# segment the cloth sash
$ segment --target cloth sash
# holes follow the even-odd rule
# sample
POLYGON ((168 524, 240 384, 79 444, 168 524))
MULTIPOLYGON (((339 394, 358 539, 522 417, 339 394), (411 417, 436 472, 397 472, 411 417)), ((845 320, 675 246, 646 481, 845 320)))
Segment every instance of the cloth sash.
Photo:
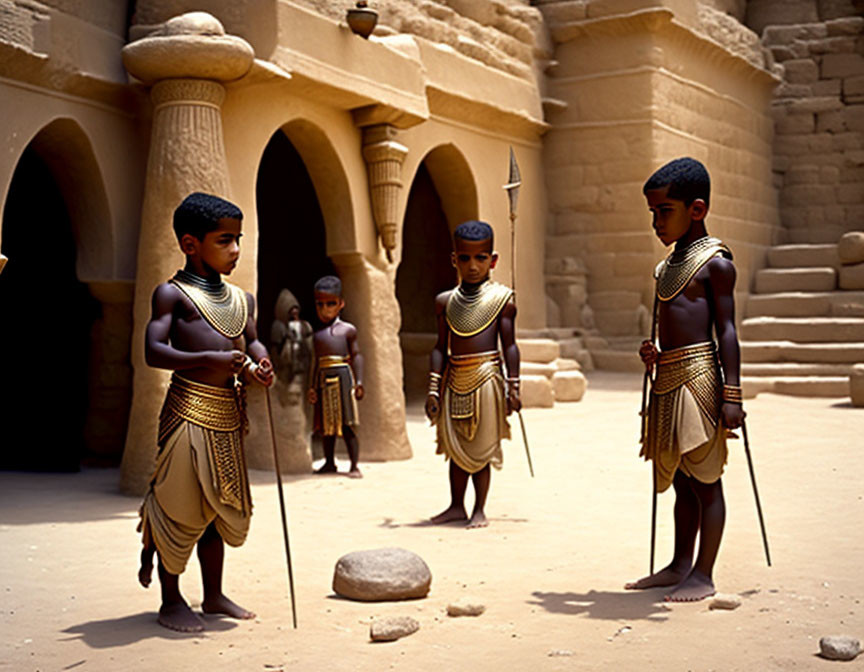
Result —
POLYGON ((501 438, 510 438, 510 429, 506 417, 506 399, 498 351, 465 355, 450 355, 445 372, 441 414, 437 422, 437 452, 454 461, 460 468, 469 473, 475 473, 490 464, 499 470, 504 462, 500 444, 501 438))
POLYGON ((209 525, 214 523, 219 534, 228 545, 239 546, 244 542, 248 531, 252 506, 242 438, 244 416, 237 391, 198 383, 174 374, 160 415, 159 450, 150 487, 141 508, 141 522, 139 526, 145 545, 154 544, 165 567, 172 574, 182 573, 195 545, 209 525))
POLYGON ((652 460, 657 474, 658 492, 665 491, 671 483, 677 469, 702 482, 711 483, 720 478, 727 460, 726 431, 719 419, 722 387, 715 343, 705 342, 659 353, 649 404, 647 433, 640 454, 647 460, 652 460))
POLYGON ((319 398, 316 407, 315 430, 324 436, 343 436, 343 426, 359 426, 359 415, 354 394, 355 381, 350 364, 350 357, 330 355, 318 358, 318 366, 317 385, 319 398))

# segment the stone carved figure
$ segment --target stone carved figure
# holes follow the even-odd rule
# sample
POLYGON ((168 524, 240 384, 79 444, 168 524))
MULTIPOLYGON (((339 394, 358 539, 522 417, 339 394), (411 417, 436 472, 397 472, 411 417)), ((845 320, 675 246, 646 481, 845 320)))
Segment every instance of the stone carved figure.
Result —
MULTIPOLYGON (((300 319, 300 305, 293 293, 287 289, 283 289, 278 296, 274 311, 275 318, 271 328, 270 351, 278 383, 291 388, 297 383, 304 387, 311 366, 313 349, 312 342, 313 329, 307 321, 300 319)), ((292 403, 300 403, 299 397, 292 403)))

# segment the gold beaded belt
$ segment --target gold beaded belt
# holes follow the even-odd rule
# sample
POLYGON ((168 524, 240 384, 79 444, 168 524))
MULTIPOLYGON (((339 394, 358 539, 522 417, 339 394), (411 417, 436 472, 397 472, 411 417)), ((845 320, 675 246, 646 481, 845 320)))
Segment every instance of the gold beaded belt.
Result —
POLYGON ((172 377, 171 382, 160 416, 159 445, 185 420, 209 430, 228 432, 240 429, 242 425, 242 417, 235 389, 218 387, 189 380, 175 373, 172 377))
POLYGON ((350 365, 351 358, 350 356, 332 355, 318 357, 318 363, 319 369, 329 368, 337 366, 350 365))
POLYGON ((500 354, 496 351, 485 352, 467 355, 451 355, 448 360, 447 381, 448 388, 457 394, 464 395, 472 393, 495 375, 500 375, 500 354))
MULTIPOLYGON (((654 394, 661 395, 674 391, 686 383, 707 374, 715 374, 717 366, 716 347, 713 342, 707 342, 666 351, 659 353, 657 364, 657 374, 652 390, 654 394)), ((711 384, 716 386, 716 377, 712 376, 711 384)))

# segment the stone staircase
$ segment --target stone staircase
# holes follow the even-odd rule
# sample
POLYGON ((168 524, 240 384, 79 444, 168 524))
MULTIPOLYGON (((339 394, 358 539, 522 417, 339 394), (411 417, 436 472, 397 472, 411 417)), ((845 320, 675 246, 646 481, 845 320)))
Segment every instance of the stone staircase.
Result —
POLYGON ((864 291, 840 290, 837 283, 840 261, 837 244, 794 244, 773 247, 768 250, 768 267, 758 271, 739 332, 742 355, 742 381, 745 397, 750 398, 763 391, 792 395, 836 397, 849 396, 849 379, 854 363, 864 361, 864 291))

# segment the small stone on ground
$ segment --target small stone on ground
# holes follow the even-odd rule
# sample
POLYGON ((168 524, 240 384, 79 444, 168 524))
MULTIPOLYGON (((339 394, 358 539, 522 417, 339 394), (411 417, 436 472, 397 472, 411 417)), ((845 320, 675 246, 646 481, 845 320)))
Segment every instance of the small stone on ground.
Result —
POLYGON ((448 615, 452 617, 467 616, 478 616, 485 612, 485 605, 463 600, 462 600, 448 604, 447 611, 448 615))
POLYGON ((709 607, 710 610, 734 610, 741 606, 742 602, 741 598, 737 595, 731 594, 716 594, 710 602, 709 607))
POLYGON ((370 626, 370 639, 373 641, 394 641, 406 636, 410 635, 419 630, 420 626, 419 622, 415 618, 405 616, 373 620, 370 626))

